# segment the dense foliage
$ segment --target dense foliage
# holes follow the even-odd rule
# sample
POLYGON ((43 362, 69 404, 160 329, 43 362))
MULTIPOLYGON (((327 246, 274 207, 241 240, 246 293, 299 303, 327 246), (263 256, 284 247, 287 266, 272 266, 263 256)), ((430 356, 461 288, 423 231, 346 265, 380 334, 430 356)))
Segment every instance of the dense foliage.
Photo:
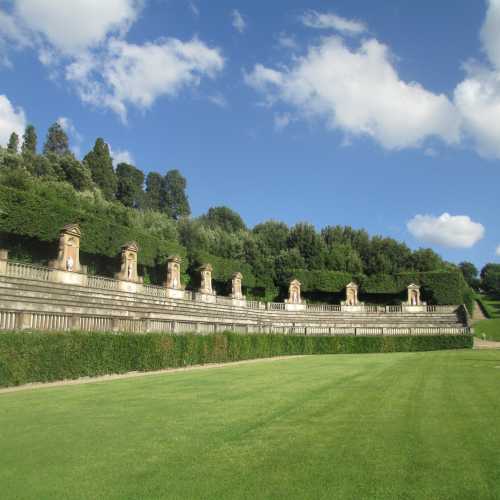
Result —
MULTIPOLYGON (((135 239, 140 246, 139 261, 145 280, 161 284, 164 277, 166 257, 173 252, 182 255, 185 284, 196 284, 197 266, 208 261, 213 264, 217 290, 223 291, 233 272, 242 271, 246 296, 273 300, 284 297, 290 278, 298 277, 309 300, 325 300, 320 294, 338 294, 350 280, 360 283, 360 294, 393 294, 399 296, 411 281, 422 284, 424 300, 437 303, 461 303, 466 288, 458 273, 458 267, 444 261, 430 249, 411 250, 408 246, 391 238, 368 235, 367 231, 339 226, 328 226, 319 231, 310 223, 299 223, 291 227, 272 219, 248 229, 240 215, 227 207, 213 207, 200 217, 192 218, 186 191, 186 180, 177 169, 162 175, 153 171, 146 175, 134 165, 120 163, 114 169, 109 147, 101 137, 97 139, 92 150, 80 162, 70 150, 68 139, 61 125, 56 123, 50 127, 41 155, 37 153, 37 136, 33 125, 26 128, 20 153, 17 137, 12 138, 9 148, 0 150, 0 245, 9 248, 12 258, 45 263, 53 255, 60 227, 71 222, 80 223, 82 230, 82 260, 92 271, 111 275, 116 269, 116 257, 122 244, 135 239), (27 242, 31 248, 31 257, 23 246, 27 242)), ((465 279, 470 283, 470 268, 461 266, 465 279)))
POLYGON ((392 352, 401 351, 427 351, 445 349, 472 348, 472 337, 468 335, 454 336, 333 337, 274 335, 246 335, 230 333, 207 335, 132 334, 74 332, 70 333, 23 332, 25 333, 0 333, 0 386, 8 386, 34 382, 43 382, 132 371, 147 371, 198 364, 216 363, 283 355, 392 352))

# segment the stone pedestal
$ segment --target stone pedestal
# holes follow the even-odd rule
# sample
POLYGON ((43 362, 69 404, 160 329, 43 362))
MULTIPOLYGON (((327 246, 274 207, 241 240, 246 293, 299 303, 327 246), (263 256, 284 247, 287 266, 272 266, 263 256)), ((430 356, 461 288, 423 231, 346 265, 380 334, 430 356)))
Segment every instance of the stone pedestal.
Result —
POLYGON ((74 285, 85 286, 87 285, 87 275, 85 274, 68 271, 55 269, 49 274, 50 281, 58 283, 74 285))
POLYGON ((167 276, 164 285, 167 289, 166 294, 168 298, 179 299, 184 299, 184 287, 181 282, 180 269, 181 271, 181 258, 178 256, 170 256, 167 260, 167 276))
POLYGON ((403 304, 402 307, 403 312, 414 313, 422 313, 427 312, 427 307, 426 305, 421 303, 420 305, 413 305, 403 304))
POLYGON ((285 310, 288 311, 302 311, 306 310, 307 307, 305 303, 290 303, 286 301, 285 302, 285 310))
POLYGON ((81 232, 78 224, 69 224, 64 226, 60 233, 58 255, 56 259, 49 262, 49 268, 70 273, 86 273, 86 268, 80 264, 79 255, 81 232))
POLYGON ((195 296, 196 301, 198 301, 206 303, 216 303, 216 297, 215 293, 210 294, 198 292, 195 296))
POLYGON ((143 279, 138 276, 137 267, 137 262, 138 246, 136 242, 128 242, 122 246, 121 259, 121 267, 119 272, 115 274, 115 279, 130 283, 142 283, 143 279))
POLYGON ((232 299, 232 306, 237 307, 247 307, 247 305, 246 298, 239 299, 233 298, 232 299))
POLYGON ((420 286, 412 283, 413 284, 408 285, 407 290, 407 300, 406 305, 414 307, 419 306, 426 305, 426 303, 421 301, 420 288, 420 286))
POLYGON ((120 291, 128 292, 130 293, 134 293, 141 292, 142 290, 142 284, 128 281, 121 280, 118 282, 117 289, 120 291))
POLYGON ((8 250, 4 249, 0 249, 0 275, 5 275, 7 272, 7 270, 8 250))
POLYGON ((176 299, 185 299, 185 291, 181 289, 175 289, 167 288, 166 290, 166 294, 167 298, 176 299))
MULTIPOLYGON (((210 264, 205 264, 199 268, 201 276, 201 284, 197 295, 213 296, 214 298, 213 302, 215 302, 215 293, 212 287, 212 273, 213 269, 210 264)), ((202 301, 208 301, 207 299, 202 301)))
POLYGON ((361 313, 365 311, 364 305, 363 303, 359 303, 355 305, 347 305, 344 301, 341 305, 341 312, 357 313, 361 313))

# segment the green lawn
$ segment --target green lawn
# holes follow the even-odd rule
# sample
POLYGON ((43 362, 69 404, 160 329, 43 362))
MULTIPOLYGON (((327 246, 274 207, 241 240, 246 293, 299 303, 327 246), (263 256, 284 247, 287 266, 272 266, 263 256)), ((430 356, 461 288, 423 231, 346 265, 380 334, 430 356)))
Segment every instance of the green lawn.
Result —
POLYGON ((500 341, 500 319, 486 319, 474 323, 473 325, 475 336, 479 338, 483 338, 487 340, 500 341))
POLYGON ((0 498, 48 499, 61 498, 110 499, 168 498, 183 499, 280 499, 500 499, 500 351, 442 351, 438 352, 349 355, 323 355, 98 383, 0 394, 0 498))

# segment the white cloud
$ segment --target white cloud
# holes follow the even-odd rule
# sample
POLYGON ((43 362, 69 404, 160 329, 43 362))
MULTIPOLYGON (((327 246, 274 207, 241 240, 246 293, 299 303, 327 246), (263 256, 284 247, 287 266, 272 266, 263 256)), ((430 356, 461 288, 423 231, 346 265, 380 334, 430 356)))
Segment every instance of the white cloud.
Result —
POLYGON ((198 17, 200 14, 199 8, 198 7, 194 2, 190 1, 189 4, 188 4, 191 11, 194 15, 198 17))
POLYGON ((66 79, 75 84, 82 99, 93 104, 111 108, 125 121, 127 113, 126 105, 131 104, 143 109, 149 108, 158 97, 163 95, 174 96, 184 87, 199 85, 202 77, 213 77, 224 67, 224 60, 218 49, 213 49, 196 39, 186 42, 175 39, 168 39, 154 43, 149 43, 142 45, 130 44, 122 40, 115 39, 110 42, 108 52, 100 61, 87 54, 67 67, 66 79))
POLYGON ((246 24, 245 20, 242 15, 239 11, 235 9, 232 13, 232 24, 235 29, 239 32, 242 33, 244 32, 246 28, 246 24))
POLYGON ((113 161, 113 165, 116 169, 116 167, 119 163, 123 163, 134 164, 134 159, 131 153, 127 150, 119 150, 113 151, 110 145, 109 147, 110 151, 110 155, 113 161))
POLYGON ((485 230, 482 224, 472 221, 470 217, 465 215, 461 215, 453 216, 447 213, 444 213, 438 217, 430 215, 416 215, 407 223, 407 227, 410 233, 418 240, 426 243, 439 245, 447 247, 464 248, 469 248, 476 244, 484 236, 485 230))
POLYGON ((220 108, 225 108, 229 105, 225 97, 221 94, 215 94, 208 97, 208 100, 217 106, 222 107, 220 108))
POLYGON ((472 60, 464 65, 466 77, 456 88, 454 94, 454 102, 462 117, 464 131, 471 139, 475 148, 479 155, 488 158, 500 158, 500 28, 500 0, 489 0, 486 18, 481 31, 481 38, 484 50, 491 64, 481 64, 472 60))
POLYGON ((496 249, 496 255, 499 256, 500 256, 500 245, 498 245, 496 249))
POLYGON ((311 10, 303 14, 300 19, 305 26, 317 29, 333 29, 345 35, 358 35, 365 32, 367 29, 366 25, 362 22, 357 20, 352 20, 344 18, 333 13, 321 13, 311 10))
POLYGON ((65 54, 77 54, 104 41, 110 33, 124 33, 136 19, 141 8, 142 2, 137 0, 27 0, 16 0, 14 11, 17 18, 34 32, 38 34, 61 52, 65 54))
POLYGON ((21 140, 26 126, 26 119, 25 114, 22 108, 15 108, 10 101, 5 95, 0 95, 0 145, 6 145, 12 132, 16 132, 21 140))
POLYGON ((323 119, 330 128, 337 128, 348 134, 370 136, 387 149, 397 149, 420 146, 429 137, 436 136, 448 143, 457 143, 460 139, 459 118, 452 104, 445 95, 432 93, 415 82, 406 82, 401 79, 392 63, 389 48, 374 39, 364 40, 357 49, 350 49, 340 37, 331 36, 322 39, 319 45, 310 47, 306 55, 293 60, 291 67, 277 70, 257 64, 251 73, 245 75, 245 82, 265 94, 268 103, 280 100, 294 107, 305 117, 323 119))

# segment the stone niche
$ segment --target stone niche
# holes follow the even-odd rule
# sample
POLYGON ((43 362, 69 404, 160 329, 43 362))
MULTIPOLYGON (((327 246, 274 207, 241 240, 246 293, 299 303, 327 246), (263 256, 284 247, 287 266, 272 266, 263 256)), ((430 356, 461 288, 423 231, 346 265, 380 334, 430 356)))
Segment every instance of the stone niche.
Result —
POLYGON ((59 241, 58 255, 56 259, 49 262, 49 268, 53 269, 51 276, 51 280, 59 283, 76 284, 84 285, 86 281, 86 267, 80 264, 79 254, 81 235, 79 224, 68 224, 61 229, 59 241))
POLYGON ((239 272, 237 272, 232 275, 232 281, 231 298, 234 306, 246 306, 246 299, 242 292, 242 283, 243 275, 239 272))
POLYGON ((342 310, 352 311, 356 311, 360 310, 364 307, 363 303, 359 301, 358 297, 358 293, 359 287, 356 283, 352 282, 346 285, 346 300, 341 302, 342 310))
POLYGON ((306 309, 306 303, 302 300, 301 295, 301 283, 296 279, 291 281, 289 288, 289 295, 288 299, 285 299, 285 310, 290 311, 298 311, 306 309))
POLYGON ((8 250, 4 249, 0 249, 0 275, 3 275, 7 273, 7 272, 8 250))
POLYGON ((197 294, 197 297, 200 301, 205 302, 216 303, 216 294, 213 289, 212 284, 212 273, 213 269, 210 264, 203 264, 199 269, 201 281, 200 287, 197 294))
POLYGON ((420 286, 412 283, 413 284, 408 285, 407 290, 407 301, 403 305, 405 309, 410 312, 415 312, 426 311, 426 302, 421 301, 420 286))
POLYGON ((184 287, 181 282, 181 258, 178 256, 170 256, 167 260, 167 273, 166 280, 164 285, 167 289, 167 297, 180 299, 184 298, 184 287))
POLYGON ((121 247, 121 267, 119 272, 115 274, 115 279, 120 281, 119 289, 126 291, 133 292, 137 291, 137 285, 143 283, 143 278, 138 276, 137 265, 139 248, 137 242, 128 242, 121 247))

